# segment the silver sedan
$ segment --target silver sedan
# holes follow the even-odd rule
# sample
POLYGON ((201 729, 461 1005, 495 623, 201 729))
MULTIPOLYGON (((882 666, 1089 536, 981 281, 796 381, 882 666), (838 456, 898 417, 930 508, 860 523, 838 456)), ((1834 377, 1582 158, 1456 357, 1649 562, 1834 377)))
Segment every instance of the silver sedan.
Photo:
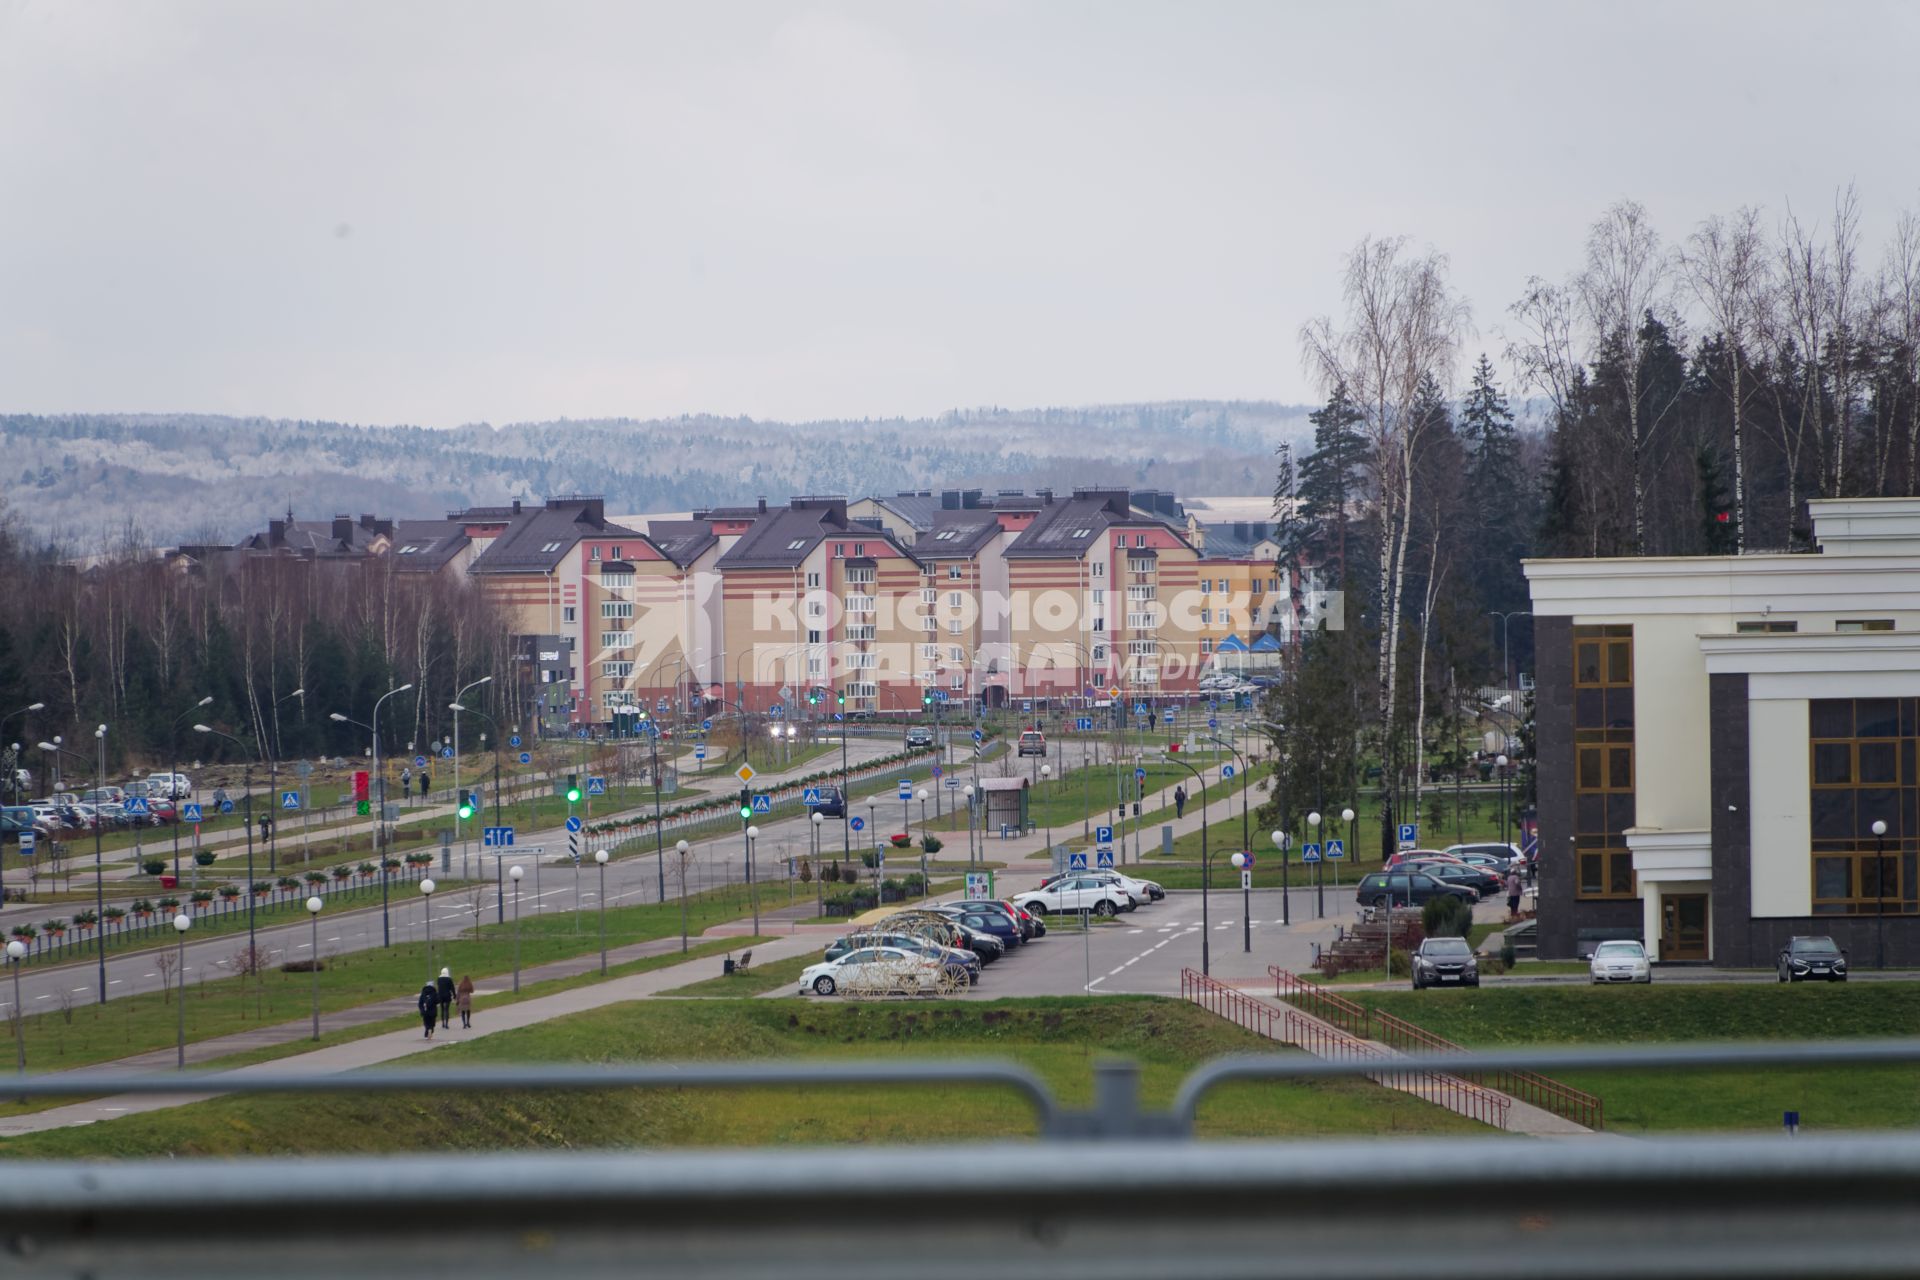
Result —
POLYGON ((1593 983, 1630 983, 1651 984, 1652 977, 1649 959, 1643 945, 1636 941, 1616 940, 1601 942, 1596 948, 1590 960, 1590 978, 1593 983))

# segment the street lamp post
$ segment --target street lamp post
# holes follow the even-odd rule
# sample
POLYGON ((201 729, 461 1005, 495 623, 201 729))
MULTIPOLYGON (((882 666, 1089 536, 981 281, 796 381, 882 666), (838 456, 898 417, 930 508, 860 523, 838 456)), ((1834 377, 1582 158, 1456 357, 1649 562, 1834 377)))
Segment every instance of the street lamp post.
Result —
POLYGON ((603 848, 596 851, 595 856, 599 878, 598 908, 600 935, 600 971, 603 977, 607 972, 606 914, 605 871, 609 855, 607 850, 603 848))
POLYGON ((310 959, 312 964, 312 1029, 311 1038, 316 1042, 320 1037, 320 991, 319 980, 320 964, 317 928, 318 917, 324 906, 323 898, 315 894, 307 899, 305 905, 310 915, 311 935, 310 959))
POLYGON ((183 912, 174 917, 173 924, 177 934, 176 982, 177 1010, 177 1069, 184 1070, 184 1024, 185 1020, 184 973, 184 948, 186 936, 192 925, 192 919, 183 912))
POLYGON ((1501 675, 1503 689, 1511 689, 1513 677, 1510 672, 1508 641, 1508 625, 1513 617, 1533 617, 1530 611, 1501 612, 1489 610, 1487 615, 1501 619, 1502 670, 1501 675))
POLYGON ((963 794, 967 804, 967 827, 969 867, 973 867, 975 860, 974 809, 975 787, 970 784, 963 788, 963 794))
MULTIPOLYGON (((1356 817, 1355 810, 1350 807, 1343 807, 1340 815, 1344 825, 1344 838, 1346 851, 1349 856, 1355 858, 1357 863, 1358 854, 1353 845, 1351 835, 1351 829, 1356 817)), ((1356 867, 1356 884, 1360 878, 1360 873, 1356 867)), ((1336 866, 1336 887, 1338 884, 1337 876, 1338 871, 1336 866)))
MULTIPOLYGON (((1320 852, 1320 859, 1314 863, 1314 878, 1316 894, 1316 918, 1324 918, 1324 878, 1322 869, 1324 865, 1324 848, 1320 852)), ((1306 815, 1308 843, 1317 843, 1318 831, 1321 821, 1321 815, 1315 810, 1306 815)))
POLYGON ((1175 756, 1169 755, 1168 761, 1187 771, 1194 779, 1200 790, 1202 803, 1202 897, 1203 919, 1201 932, 1202 952, 1202 975, 1210 975, 1210 885, 1209 826, 1207 810, 1207 788, 1203 777, 1198 769, 1175 756))
POLYGON ((1871 829, 1875 838, 1876 860, 1875 864, 1878 905, 1877 938, 1877 968, 1885 969, 1885 908, 1886 864, 1884 856, 1884 837, 1888 827, 1884 820, 1874 820, 1871 829))
POLYGON ((513 865, 508 874, 513 883, 515 898, 512 957, 513 967, 513 991, 517 994, 520 990, 520 888, 525 869, 519 865, 513 865))
POLYGON ((821 873, 820 859, 821 843, 821 827, 825 817, 816 809, 811 816, 813 865, 813 878, 816 885, 817 915, 824 915, 824 883, 821 873))
MULTIPOLYGON (((97 951, 99 1002, 105 1004, 107 997, 107 983, 104 952, 105 938, 104 869, 102 847, 102 830, 104 822, 95 821, 96 884, 96 926, 95 930, 97 951)), ((98 725, 95 735, 98 746, 98 769, 95 788, 105 788, 105 742, 107 724, 98 725)))
POLYGON ((384 813, 386 798, 385 781, 380 769, 380 744, 378 720, 381 707, 387 699, 414 688, 410 682, 390 690, 375 700, 371 724, 363 724, 337 712, 331 714, 331 719, 369 729, 372 743, 373 787, 376 797, 373 805, 375 826, 374 847, 381 874, 382 897, 383 948, 391 946, 390 911, 390 878, 384 853, 384 813))
MULTIPOLYGON (((169 793, 175 790, 172 780, 179 777, 178 729, 181 722, 214 701, 213 696, 204 697, 172 720, 169 730, 171 752, 169 793)), ((174 875, 177 883, 180 877, 180 829, 183 824, 180 820, 180 814, 177 808, 172 833, 174 875)), ((176 801, 183 802, 186 797, 175 797, 176 801)))
MULTIPOLYGON (((248 955, 249 963, 259 973, 256 932, 255 905, 257 896, 253 891, 254 867, 253 821, 251 811, 251 769, 254 761, 250 757, 245 761, 243 787, 248 803, 248 810, 243 819, 243 825, 246 830, 247 854, 247 903, 249 948, 248 955)), ((246 744, 234 736, 197 723, 192 727, 196 732, 225 739, 246 752, 246 744)))
POLYGON ((20 1075, 25 1076, 26 1066, 23 1015, 21 1006, 20 969, 26 954, 26 943, 16 938, 7 943, 6 950, 13 981, 13 1011, 14 1037, 16 1041, 17 1070, 20 1075))
POLYGON ((472 689, 491 682, 493 677, 489 675, 470 683, 458 690, 448 707, 456 713, 453 718, 453 788, 455 799, 455 838, 462 843, 463 871, 465 866, 466 848, 459 809, 461 803, 460 780, 460 724, 458 712, 463 709, 461 700, 465 693, 472 689))
POLYGON ((419 890, 423 897, 423 913, 425 920, 425 932, 429 978, 433 976, 433 958, 431 896, 437 887, 433 879, 427 878, 420 881, 419 890))
POLYGON ((1498 754, 1495 759, 1496 767, 1499 771, 1500 791, 1500 820, 1501 840, 1503 844, 1508 843, 1508 796, 1507 773, 1509 758, 1504 754, 1498 754))
POLYGON ((682 949, 684 955, 688 952, 688 913, 686 883, 686 861, 690 847, 688 841, 683 838, 676 842, 675 850, 678 858, 682 935, 682 949))
MULTIPOLYGON (((274 700, 271 705, 276 732, 275 750, 268 750, 265 740, 261 740, 261 753, 269 766, 269 792, 267 824, 263 837, 266 841, 270 875, 277 874, 277 842, 278 822, 271 817, 276 811, 274 807, 279 797, 277 786, 277 760, 279 752, 277 746, 278 707, 286 701, 304 696, 304 687, 300 687, 274 700)), ((176 846, 178 824, 176 820, 176 846)))
POLYGON ((1244 851, 1238 851, 1231 856, 1231 863, 1236 869, 1241 871, 1243 896, 1243 953, 1250 953, 1251 947, 1250 922, 1250 874, 1248 866, 1250 855, 1244 851))
POLYGON ((1283 884, 1283 926, 1290 926, 1290 879, 1288 850, 1290 842, 1290 834, 1284 831, 1273 831, 1271 835, 1271 839, 1277 850, 1281 865, 1283 884))
POLYGON ((757 898, 757 888, 754 872, 754 847, 760 833, 757 825, 749 825, 745 832, 746 850, 745 867, 748 891, 752 910, 755 935, 760 931, 757 898))
MULTIPOLYGON (((1048 857, 1052 858, 1053 843, 1051 831, 1051 812, 1048 808, 1047 815, 1047 841, 1048 857)), ((1050 764, 1040 765, 1039 772, 1040 778, 1043 782, 1050 779, 1052 774, 1052 768, 1050 764)))

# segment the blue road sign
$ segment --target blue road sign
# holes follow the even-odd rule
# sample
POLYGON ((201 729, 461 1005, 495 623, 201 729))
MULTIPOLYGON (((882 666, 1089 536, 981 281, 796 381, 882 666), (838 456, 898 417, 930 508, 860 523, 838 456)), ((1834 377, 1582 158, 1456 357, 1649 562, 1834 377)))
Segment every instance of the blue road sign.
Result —
POLYGON ((1093 721, 1091 717, 1080 717, 1076 719, 1076 730, 1084 732, 1091 731, 1093 727, 1093 721))
POLYGON ((587 779, 586 794, 590 796, 605 795, 607 790, 605 778, 600 776, 592 776, 587 779))
POLYGON ((571 833, 580 831, 583 826, 582 820, 577 816, 570 816, 566 821, 565 825, 567 831, 571 833))
POLYGON ((590 729, 583 727, 576 730, 576 737, 580 739, 586 739, 590 737, 590 729))
POLYGON ((1325 845, 1325 857, 1330 860, 1339 860, 1344 858, 1344 841, 1337 839, 1329 839, 1325 845))
POLYGON ((863 830, 865 823, 864 819, 858 816, 855 816, 850 819, 849 824, 850 828, 856 832, 863 830))
POLYGON ((1095 838, 1097 844, 1111 844, 1113 839, 1113 827, 1104 825, 1095 828, 1095 838))
POLYGON ((182 820, 187 823, 198 824, 203 821, 203 815, 202 806, 197 803, 190 803, 183 806, 182 813, 182 820))
POLYGON ((707 754, 705 746, 697 746, 694 753, 697 761, 703 761, 707 754))
POLYGON ((522 751, 518 757, 518 762, 523 765, 531 763, 531 757, 530 753, 522 751))
POLYGON ((912 780, 908 778, 900 778, 897 784, 897 798, 904 801, 912 798, 913 793, 912 780))
POLYGON ((1317 863, 1322 860, 1319 843, 1310 842, 1302 846, 1301 861, 1308 863, 1317 863))
POLYGON ((1209 706, 1210 710, 1217 711, 1219 708, 1219 701, 1216 697, 1215 699, 1209 699, 1209 706))
POLYGON ((450 745, 443 747, 440 754, 442 759, 452 759, 454 754, 450 745))
POLYGON ((1235 776, 1235 766, 1230 763, 1222 766, 1221 775, 1223 779, 1230 779, 1235 776))
POLYGON ((133 814, 147 814, 151 811, 147 801, 144 797, 134 796, 126 799, 123 806, 126 812, 133 814))
POLYGON ((423 755, 415 755, 413 763, 416 768, 425 768, 428 762, 427 758, 423 755))
POLYGON ((1242 856, 1244 860, 1244 869, 1250 869, 1254 867, 1255 863, 1255 854, 1251 851, 1243 851, 1242 856))
POLYGON ((1073 851, 1068 854, 1068 870, 1085 872, 1088 868, 1087 854, 1083 851, 1073 851))
POLYGON ((1114 865, 1114 855, 1111 847, 1101 847, 1096 852, 1096 867, 1103 869, 1111 869, 1114 865))
POLYGON ((1170 724, 1174 722, 1176 718, 1176 709, 1170 708, 1165 711, 1164 717, 1165 722, 1170 724))
POLYGON ((511 847, 514 843, 515 829, 511 826, 491 826, 483 829, 483 847, 511 847))
POLYGON ((657 698, 656 707, 658 710, 663 712, 671 709, 671 701, 664 695, 657 698))
POLYGON ((1404 846, 1412 846, 1417 843, 1418 823, 1401 823, 1398 828, 1398 841, 1404 846))
POLYGON ((281 807, 285 810, 299 810, 301 806, 301 797, 298 790, 282 791, 281 796, 281 807))
POLYGON ((984 735, 982 730, 977 729, 972 732, 972 739, 977 745, 983 741, 984 735))
POLYGON ((19 842, 19 855, 23 860, 33 857, 36 850, 37 832, 30 828, 21 830, 18 834, 19 842))
POLYGON ((710 731, 712 727, 712 719, 702 719, 701 728, 704 731, 710 731))
POLYGON ((949 692, 944 689, 935 689, 933 692, 934 700, 941 702, 945 702, 949 700, 949 692))
POLYGON ((510 747, 517 748, 523 744, 520 735, 516 734, 509 737, 508 744, 510 747))
POLYGON ((771 800, 769 794, 754 794, 751 798, 751 811, 756 814, 771 813, 771 800))
POLYGON ((768 712, 769 716, 777 718, 784 716, 784 704, 776 703, 770 706, 768 712))
POLYGON ((222 800, 219 804, 220 812, 224 814, 231 814, 236 809, 233 800, 222 800))
POLYGON ((1148 709, 1145 703, 1135 703, 1133 710, 1135 715, 1140 716, 1144 716, 1148 714, 1148 709))
POLYGON ((936 764, 931 767, 931 776, 936 779, 943 777, 943 769, 941 765, 936 764))
POLYGON ((1147 773, 1144 767, 1136 767, 1135 774, 1136 780, 1142 782, 1146 779, 1147 773))
POLYGON ((1217 730, 1219 726, 1218 718, 1213 717, 1209 717, 1207 724, 1209 729, 1217 730))
POLYGON ((802 796, 803 804, 810 807, 820 805, 822 801, 821 793, 819 787, 805 787, 802 796))

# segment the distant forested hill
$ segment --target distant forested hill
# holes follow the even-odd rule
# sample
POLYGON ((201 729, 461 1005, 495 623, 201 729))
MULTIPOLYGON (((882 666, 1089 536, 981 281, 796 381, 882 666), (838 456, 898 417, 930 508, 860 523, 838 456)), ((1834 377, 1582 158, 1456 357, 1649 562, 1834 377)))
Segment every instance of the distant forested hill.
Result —
POLYGON ((1029 410, 980 409, 933 418, 789 423, 695 416, 666 420, 599 420, 468 426, 450 430, 174 414, 0 415, 0 474, 12 513, 36 535, 82 551, 121 539, 131 527, 141 539, 163 544, 234 539, 290 509, 302 520, 362 512, 422 518, 464 505, 569 493, 602 493, 611 512, 667 511, 801 493, 862 495, 914 488, 1119 484, 1197 494, 1270 493, 1277 445, 1307 437, 1306 408, 1259 402, 1184 402, 1029 410))

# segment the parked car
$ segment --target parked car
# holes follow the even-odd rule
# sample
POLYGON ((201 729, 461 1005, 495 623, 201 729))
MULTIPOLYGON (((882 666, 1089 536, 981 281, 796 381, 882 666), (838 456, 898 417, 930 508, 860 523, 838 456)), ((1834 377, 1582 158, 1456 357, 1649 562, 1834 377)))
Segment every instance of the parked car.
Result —
POLYGON ((1466 939, 1455 937, 1435 937, 1423 940, 1411 957, 1412 986, 1415 991, 1430 986, 1451 983, 1476 987, 1480 984, 1477 961, 1466 939))
POLYGON ((843 819, 847 816, 844 796, 837 786, 824 785, 819 787, 820 803, 812 807, 813 811, 821 814, 825 817, 843 819))
POLYGON ((1476 891, 1463 885, 1451 885, 1420 871, 1395 871, 1390 873, 1371 872, 1361 880, 1357 890, 1357 900, 1360 905, 1377 907, 1414 905, 1419 906, 1437 896, 1450 894, 1471 905, 1479 900, 1476 891))
POLYGON ((973 910, 980 910, 1004 916, 1018 932, 1022 941, 1029 941, 1045 934, 1044 920, 1006 900, 989 899, 985 900, 963 900, 951 905, 973 910))
POLYGON ((898 991, 911 994, 951 987, 955 981, 951 971, 939 960, 919 952, 896 947, 877 946, 860 948, 840 957, 808 967, 799 977, 799 994, 810 992, 828 997, 843 989, 861 992, 889 993, 898 991))
POLYGON ((984 907, 945 906, 937 909, 973 936, 998 946, 1003 954, 1007 950, 1022 944, 1024 937, 1018 921, 1008 913, 984 907))
POLYGON ((1516 845, 1497 842, 1484 842, 1453 845, 1442 851, 1447 855, 1469 863, 1484 861, 1496 865, 1502 873, 1515 864, 1524 865, 1526 856, 1516 845))
POLYGON ((160 796, 175 800, 189 799, 193 793, 192 783, 186 775, 177 773, 156 773, 147 776, 145 793, 149 796, 160 796))
POLYGON ((1115 884, 1087 873, 1060 880, 1049 886, 1017 895, 1013 900, 1016 905, 1035 913, 1089 911, 1104 917, 1135 909, 1134 900, 1115 884))
POLYGON ((1045 735, 1040 730, 1025 730, 1020 735, 1017 747, 1017 755, 1021 757, 1032 756, 1044 757, 1047 752, 1045 735))
POLYGON ((1049 876, 1043 879, 1040 887, 1044 888, 1068 876, 1085 876, 1104 879, 1120 888, 1138 904, 1161 901, 1165 896, 1164 888, 1156 882, 1142 880, 1125 874, 1111 868, 1105 868, 1084 872, 1065 872, 1049 876))
POLYGON ((907 750, 930 749, 936 746, 935 736, 930 729, 911 729, 906 733, 904 742, 907 750))
POLYGON ((1386 867, 1395 868, 1414 862, 1437 860, 1460 862, 1459 858, 1435 850, 1419 849, 1399 850, 1387 858, 1386 867))
POLYGON ((912 934, 891 932, 861 932, 838 938, 825 948, 824 959, 836 960, 852 951, 867 947, 894 947, 926 955, 963 974, 969 984, 977 983, 981 970, 981 960, 969 951, 962 951, 912 934))
POLYGON ((1830 936, 1792 936, 1779 954, 1777 968, 1778 982, 1785 983, 1813 979, 1835 982, 1846 982, 1848 974, 1847 954, 1839 948, 1830 936))
POLYGON ((80 796, 81 801, 98 806, 120 806, 126 798, 125 790, 117 786, 91 788, 80 796))
POLYGON ((1503 883, 1502 878, 1491 870, 1475 866, 1436 860, 1427 860, 1408 864, 1410 869, 1429 875, 1446 883, 1470 887, 1483 899, 1499 891, 1503 883))
POLYGON ((1609 940, 1598 943, 1592 955, 1589 969, 1591 981, 1596 984, 1609 983, 1635 983, 1650 984, 1652 980, 1650 962, 1644 946, 1639 941, 1625 940, 1609 940))

